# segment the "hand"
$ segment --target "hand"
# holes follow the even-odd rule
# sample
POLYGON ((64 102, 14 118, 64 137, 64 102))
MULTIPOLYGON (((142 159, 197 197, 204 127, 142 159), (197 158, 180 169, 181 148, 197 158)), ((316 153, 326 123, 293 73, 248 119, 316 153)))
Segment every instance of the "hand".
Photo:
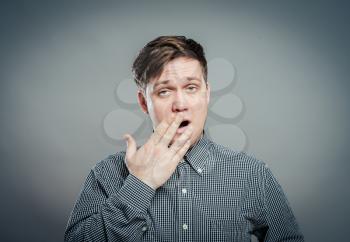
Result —
POLYGON ((190 124, 187 128, 174 142, 170 147, 169 145, 175 135, 178 128, 183 120, 182 114, 178 113, 173 119, 171 124, 168 124, 164 119, 159 125, 146 143, 137 150, 136 142, 131 135, 127 134, 123 136, 127 141, 127 147, 125 159, 126 165, 130 173, 151 187, 155 190, 162 185, 168 180, 191 145, 191 137, 193 130, 192 126, 190 124))

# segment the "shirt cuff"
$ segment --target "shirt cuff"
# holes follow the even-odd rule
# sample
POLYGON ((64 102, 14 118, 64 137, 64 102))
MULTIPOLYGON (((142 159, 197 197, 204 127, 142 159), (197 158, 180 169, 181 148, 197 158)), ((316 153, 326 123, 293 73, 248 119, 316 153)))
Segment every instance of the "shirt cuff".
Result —
POLYGON ((118 195, 121 199, 123 201, 128 205, 142 212, 145 212, 149 207, 151 203, 151 201, 154 196, 156 191, 149 186, 133 175, 129 174, 125 180, 123 185, 120 190, 119 189, 118 195))

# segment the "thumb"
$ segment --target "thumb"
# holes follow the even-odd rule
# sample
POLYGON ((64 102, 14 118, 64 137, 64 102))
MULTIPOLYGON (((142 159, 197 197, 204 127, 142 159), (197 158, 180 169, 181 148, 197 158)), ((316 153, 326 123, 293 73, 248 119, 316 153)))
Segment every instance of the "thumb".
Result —
POLYGON ((134 139, 131 135, 127 134, 126 133, 123 137, 126 141, 127 142, 126 157, 127 160, 130 160, 136 152, 136 147, 137 149, 136 143, 134 139))

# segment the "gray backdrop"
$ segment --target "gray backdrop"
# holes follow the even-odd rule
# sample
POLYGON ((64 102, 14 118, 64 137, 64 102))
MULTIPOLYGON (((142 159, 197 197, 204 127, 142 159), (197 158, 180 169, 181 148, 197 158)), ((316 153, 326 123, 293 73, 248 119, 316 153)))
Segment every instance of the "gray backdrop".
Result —
POLYGON ((1 1, 1 39, 0 54, 1 72, 1 201, 1 241, 62 241, 65 227, 71 210, 87 174, 96 162, 125 147, 119 139, 124 132, 133 132, 141 143, 147 135, 150 122, 136 108, 134 87, 127 82, 131 77, 130 66, 139 49, 148 41, 160 35, 175 34, 191 37, 203 44, 209 62, 209 81, 215 89, 207 127, 212 137, 224 143, 245 151, 267 162, 284 189, 301 227, 308 241, 349 241, 347 232, 349 213, 349 141, 349 74, 349 5, 340 1, 209 1, 188 2, 170 1, 139 3, 104 3, 85 1, 41 1, 1 1))

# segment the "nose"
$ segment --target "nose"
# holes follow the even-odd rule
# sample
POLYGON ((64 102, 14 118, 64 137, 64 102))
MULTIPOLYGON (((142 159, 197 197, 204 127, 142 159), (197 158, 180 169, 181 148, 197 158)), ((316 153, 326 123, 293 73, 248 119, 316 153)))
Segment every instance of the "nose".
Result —
POLYGON ((188 110, 188 107, 185 94, 180 91, 178 92, 177 92, 173 101, 172 108, 172 112, 183 112, 188 110))

